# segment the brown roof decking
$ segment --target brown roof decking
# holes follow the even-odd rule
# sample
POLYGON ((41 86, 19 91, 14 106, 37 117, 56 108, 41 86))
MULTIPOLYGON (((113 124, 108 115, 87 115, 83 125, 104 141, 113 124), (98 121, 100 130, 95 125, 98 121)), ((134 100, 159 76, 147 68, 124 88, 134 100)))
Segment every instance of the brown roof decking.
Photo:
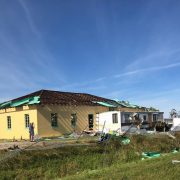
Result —
POLYGON ((112 100, 96 96, 84 93, 80 93, 64 92, 48 90, 40 90, 24 96, 12 100, 12 102, 15 101, 22 100, 22 99, 36 96, 40 96, 40 104, 44 105, 49 104, 69 105, 97 105, 92 101, 103 102, 113 102, 112 100))
MULTIPOLYGON (((38 100, 37 101, 36 99, 34 104, 39 104, 44 105, 48 104, 53 105, 71 105, 76 106, 80 105, 97 106, 115 107, 124 108, 133 108, 131 107, 125 107, 120 103, 116 101, 109 99, 93 95, 84 93, 79 93, 65 92, 49 90, 40 90, 26 95, 1 104, 0 105, 0 109, 12 107, 10 106, 14 103, 17 105, 15 107, 24 105, 24 103, 20 103, 18 106, 16 103, 19 101, 24 100, 27 98, 33 98, 36 96, 40 97, 39 98, 38 100)), ((143 113, 144 112, 159 112, 157 109, 156 111, 151 108, 140 107, 138 106, 135 108, 141 109, 143 113)), ((25 103, 26 105, 26 100, 25 103)), ((31 100, 30 103, 31 105, 31 100)))

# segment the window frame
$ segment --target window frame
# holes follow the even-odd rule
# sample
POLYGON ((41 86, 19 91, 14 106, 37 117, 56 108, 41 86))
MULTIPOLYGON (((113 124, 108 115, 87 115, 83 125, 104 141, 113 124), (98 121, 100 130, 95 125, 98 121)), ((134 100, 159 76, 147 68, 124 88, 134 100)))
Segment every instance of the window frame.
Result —
POLYGON ((147 121, 147 115, 143 115, 143 121, 147 121))
POLYGON ((11 116, 7 116, 7 128, 8 130, 12 129, 12 127, 11 116))
POLYGON ((124 123, 130 123, 129 117, 130 119, 130 114, 128 113, 124 113, 124 123))
POLYGON ((153 122, 159 121, 158 120, 158 114, 153 114, 153 122), (155 117, 157 118, 154 118, 155 117))
POLYGON ((30 122, 30 118, 29 114, 24 114, 25 128, 29 128, 30 122), (27 117, 28 117, 28 118, 27 119, 27 117))
POLYGON ((112 122, 113 124, 117 124, 118 122, 118 113, 113 113, 112 116, 112 122))

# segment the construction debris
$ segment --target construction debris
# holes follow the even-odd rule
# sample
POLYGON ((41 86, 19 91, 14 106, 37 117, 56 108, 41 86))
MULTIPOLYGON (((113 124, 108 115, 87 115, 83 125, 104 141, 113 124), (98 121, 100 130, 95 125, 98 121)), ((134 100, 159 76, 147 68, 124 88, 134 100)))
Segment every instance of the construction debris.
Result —
POLYGON ((106 141, 108 141, 110 139, 111 135, 107 133, 105 133, 101 134, 101 137, 100 137, 98 142, 100 143, 106 141))
POLYGON ((172 164, 180 163, 180 160, 172 160, 172 164))
POLYGON ((79 136, 77 133, 73 132, 73 133, 69 135, 69 137, 74 138, 78 138, 79 136))
POLYGON ((121 137, 121 140, 122 144, 126 145, 130 143, 130 139, 127 137, 121 137))
POLYGON ((171 138, 176 139, 176 137, 169 133, 169 132, 165 133, 171 138))
POLYGON ((178 153, 179 152, 179 148, 176 148, 172 150, 172 153, 178 153))
POLYGON ((142 155, 143 156, 142 160, 146 159, 144 158, 150 158, 148 159, 153 158, 160 157, 160 153, 158 152, 143 152, 142 155))
POLYGON ((18 145, 14 145, 13 147, 9 147, 8 150, 13 150, 20 149, 18 145))

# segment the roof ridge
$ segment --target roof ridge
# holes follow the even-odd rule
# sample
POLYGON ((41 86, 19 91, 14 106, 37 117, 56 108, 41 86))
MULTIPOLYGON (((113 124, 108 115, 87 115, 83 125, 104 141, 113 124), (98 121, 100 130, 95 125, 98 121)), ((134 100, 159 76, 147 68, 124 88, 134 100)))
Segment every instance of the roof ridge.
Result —
POLYGON ((44 91, 44 89, 42 89, 40 95, 39 95, 41 99, 41 97, 44 91))
MULTIPOLYGON (((64 93, 78 94, 93 95, 88 93, 82 92, 78 92, 64 91, 55 90, 47 89, 43 89, 40 91, 47 91, 51 92, 64 93)), ((94 95, 92 96, 97 96, 95 95, 94 95)))
POLYGON ((41 91, 43 91, 43 90, 34 91, 34 92, 19 97, 21 97, 14 98, 8 101, 16 101, 23 98, 26 98, 30 96, 39 96, 39 94, 38 94, 39 91, 41 93, 41 91), (36 93, 37 93, 37 94, 36 93), (34 95, 33 94, 34 94, 34 95), (35 95, 36 94, 36 95, 35 95))
POLYGON ((92 104, 93 101, 104 101, 102 102, 109 101, 113 101, 110 99, 106 98, 95 95, 90 94, 88 93, 70 92, 69 92, 50 90, 40 89, 42 90, 37 91, 24 95, 23 96, 12 99, 10 101, 14 102, 22 99, 31 97, 35 96, 39 96, 42 103, 49 103, 49 102, 53 104, 54 103, 60 103, 60 101, 65 104, 71 102, 79 104, 82 103, 88 104, 92 104))

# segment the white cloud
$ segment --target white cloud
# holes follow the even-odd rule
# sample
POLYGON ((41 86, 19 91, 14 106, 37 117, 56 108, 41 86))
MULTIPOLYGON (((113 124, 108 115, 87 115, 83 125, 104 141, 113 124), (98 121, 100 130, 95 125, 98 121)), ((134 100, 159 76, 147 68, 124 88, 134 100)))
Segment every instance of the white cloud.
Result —
POLYGON ((161 70, 168 69, 180 66, 180 62, 176 62, 178 63, 173 63, 165 65, 159 66, 149 67, 151 68, 138 69, 131 71, 115 75, 114 74, 114 78, 118 78, 126 76, 130 76, 136 74, 144 72, 152 71, 156 71, 161 70))
POLYGON ((27 20, 33 33, 38 37, 40 37, 40 34, 37 28, 36 27, 36 26, 33 20, 30 12, 24 0, 18 0, 25 13, 27 20))
POLYGON ((155 51, 151 51, 148 53, 140 56, 140 57, 136 59, 127 66, 126 65, 126 69, 127 71, 139 68, 139 67, 152 66, 155 64, 158 66, 160 65, 169 64, 173 61, 178 57, 179 57, 180 49, 171 49, 160 47, 162 48, 156 48, 159 49, 155 51))

